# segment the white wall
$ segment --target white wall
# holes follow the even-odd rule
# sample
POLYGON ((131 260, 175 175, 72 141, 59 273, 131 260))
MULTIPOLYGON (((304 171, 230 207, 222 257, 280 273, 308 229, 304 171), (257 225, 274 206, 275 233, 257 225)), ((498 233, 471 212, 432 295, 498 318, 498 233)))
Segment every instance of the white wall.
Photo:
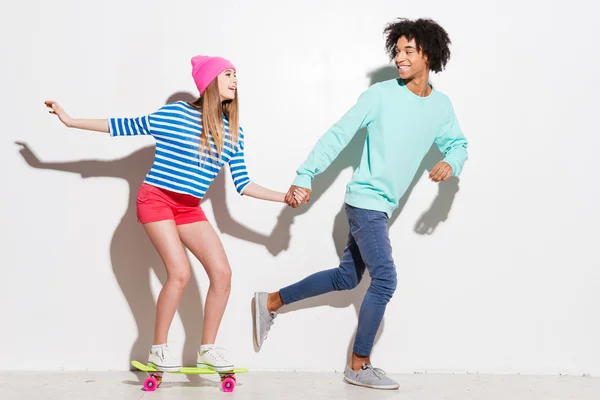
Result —
MULTIPOLYGON (((0 344, 0 369, 128 370, 131 357, 144 357, 152 339, 154 302, 165 272, 136 219, 134 200, 138 186, 152 160, 151 138, 111 139, 101 134, 66 129, 44 110, 43 100, 56 99, 75 117, 137 116, 156 110, 177 92, 195 92, 188 59, 197 53, 228 56, 239 68, 243 125, 247 134, 247 159, 253 179, 266 186, 286 191, 297 169, 321 134, 353 104, 374 78, 392 78, 383 49, 382 27, 397 16, 435 18, 447 29, 454 43, 447 71, 432 78, 437 88, 450 96, 470 144, 470 157, 460 180, 438 185, 429 182, 423 169, 390 231, 399 273, 399 288, 388 308, 373 358, 377 366, 396 372, 433 371, 600 375, 600 267, 597 248, 600 221, 596 155, 600 142, 597 121, 598 65, 596 7, 577 0, 564 5, 541 1, 327 1, 177 1, 86 2, 59 0, 11 2, 11 11, 2 14, 1 110, 3 125, 0 137, 2 257, 0 344), (22 155, 16 141, 25 142, 34 154, 22 155), (431 233, 414 228, 422 220, 431 233)), ((300 213, 278 205, 237 197, 228 174, 214 184, 204 208, 219 230, 234 270, 233 292, 217 343, 229 349, 238 365, 255 369, 332 371, 343 369, 366 285, 353 292, 332 294, 294 306, 297 311, 279 317, 262 351, 256 354, 252 345, 250 299, 255 290, 276 290, 315 271, 336 266, 346 233, 342 204, 345 184, 351 176, 360 143, 355 142, 316 183, 314 203, 300 213)), ((169 337, 191 363, 200 337, 203 299, 209 283, 199 263, 193 262, 195 273, 169 337)))

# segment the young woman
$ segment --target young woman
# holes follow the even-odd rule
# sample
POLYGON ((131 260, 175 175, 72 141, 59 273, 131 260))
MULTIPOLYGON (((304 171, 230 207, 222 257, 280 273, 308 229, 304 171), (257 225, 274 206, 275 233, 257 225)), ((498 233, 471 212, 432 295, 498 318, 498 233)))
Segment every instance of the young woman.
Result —
MULTIPOLYGON (((45 101, 46 106, 68 127, 108 133, 112 136, 152 135, 156 141, 155 160, 139 189, 137 200, 137 217, 164 263, 167 271, 167 280, 158 297, 156 312, 154 339, 148 361, 161 371, 176 371, 181 369, 181 363, 167 345, 168 332, 184 289, 190 277, 190 267, 184 247, 188 248, 204 267, 211 281, 206 300, 202 341, 197 357, 197 365, 221 372, 233 370, 234 366, 221 349, 213 346, 230 294, 231 269, 221 241, 202 210, 200 203, 210 185, 224 165, 228 163, 237 192, 258 199, 284 203, 285 193, 272 191, 251 182, 246 169, 244 154, 244 134, 238 122, 239 111, 236 70, 232 63, 220 57, 196 56, 191 59, 192 75, 201 96, 193 103, 177 102, 166 105, 150 115, 135 118, 73 119, 54 101, 45 101)), ((297 201, 302 203, 306 192, 297 190, 297 201)))

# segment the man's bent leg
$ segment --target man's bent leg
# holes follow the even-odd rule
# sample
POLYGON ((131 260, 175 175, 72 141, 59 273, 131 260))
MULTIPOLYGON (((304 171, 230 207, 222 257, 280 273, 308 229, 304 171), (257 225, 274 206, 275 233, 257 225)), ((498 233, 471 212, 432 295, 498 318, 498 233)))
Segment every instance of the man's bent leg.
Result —
POLYGON ((365 270, 365 266, 356 242, 351 233, 339 267, 334 269, 318 272, 294 284, 284 288, 277 292, 268 294, 263 292, 255 293, 253 309, 254 333, 256 345, 260 349, 277 315, 277 310, 285 304, 289 304, 307 298, 312 297, 336 290, 346 290, 355 288, 361 280, 365 270))
POLYGON ((283 304, 289 304, 303 299, 320 295, 333 291, 349 290, 355 288, 360 282, 364 273, 365 268, 365 264, 362 259, 357 245, 352 235, 349 235, 348 243, 346 247, 339 267, 333 269, 321 271, 311 275, 296 283, 281 289, 279 292, 283 304))

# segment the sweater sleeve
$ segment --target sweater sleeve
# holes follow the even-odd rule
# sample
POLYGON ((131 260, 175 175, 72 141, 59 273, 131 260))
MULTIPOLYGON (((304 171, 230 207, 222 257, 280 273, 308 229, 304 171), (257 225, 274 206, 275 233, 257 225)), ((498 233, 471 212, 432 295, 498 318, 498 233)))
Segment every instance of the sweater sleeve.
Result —
POLYGON ((375 84, 362 93, 355 105, 338 121, 320 138, 307 158, 297 171, 297 176, 293 184, 310 190, 312 181, 316 175, 326 170, 339 154, 348 144, 359 129, 369 125, 375 118, 377 113, 378 97, 375 84))
POLYGON ((169 129, 172 125, 174 119, 181 119, 181 114, 176 103, 170 103, 163 106, 154 112, 150 114, 138 117, 130 118, 109 118, 108 122, 109 126, 109 132, 111 136, 127 136, 150 135, 154 135, 156 131, 164 131, 169 129))
POLYGON ((445 155, 443 161, 449 164, 453 171, 453 176, 459 176, 467 159, 468 159, 468 155, 467 151, 468 143, 460 128, 459 123, 453 109, 452 105, 450 103, 446 118, 446 121, 437 137, 436 136, 435 142, 440 151, 445 155))
POLYGON ((236 189, 239 194, 243 195, 244 190, 251 182, 247 169, 245 161, 244 148, 244 139, 243 132, 240 127, 240 136, 236 152, 229 161, 229 167, 231 174, 232 179, 236 189))
POLYGON ((128 118, 110 118, 108 123, 109 127, 109 132, 111 136, 128 136, 147 135, 151 135, 150 120, 150 116, 140 116, 142 117, 128 118))

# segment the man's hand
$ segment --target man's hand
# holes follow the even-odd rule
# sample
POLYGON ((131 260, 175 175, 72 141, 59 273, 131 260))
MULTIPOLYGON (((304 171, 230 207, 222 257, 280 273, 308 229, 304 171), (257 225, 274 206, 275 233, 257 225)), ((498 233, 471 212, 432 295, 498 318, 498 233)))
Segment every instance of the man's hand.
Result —
POLYGON ((452 176, 453 172, 452 167, 447 163, 443 161, 437 163, 430 173, 429 178, 434 182, 446 181, 452 176))
POLYGON ((289 189, 285 197, 285 203, 293 208, 298 208, 300 204, 307 204, 310 200, 311 190, 296 186, 292 185, 289 189))

